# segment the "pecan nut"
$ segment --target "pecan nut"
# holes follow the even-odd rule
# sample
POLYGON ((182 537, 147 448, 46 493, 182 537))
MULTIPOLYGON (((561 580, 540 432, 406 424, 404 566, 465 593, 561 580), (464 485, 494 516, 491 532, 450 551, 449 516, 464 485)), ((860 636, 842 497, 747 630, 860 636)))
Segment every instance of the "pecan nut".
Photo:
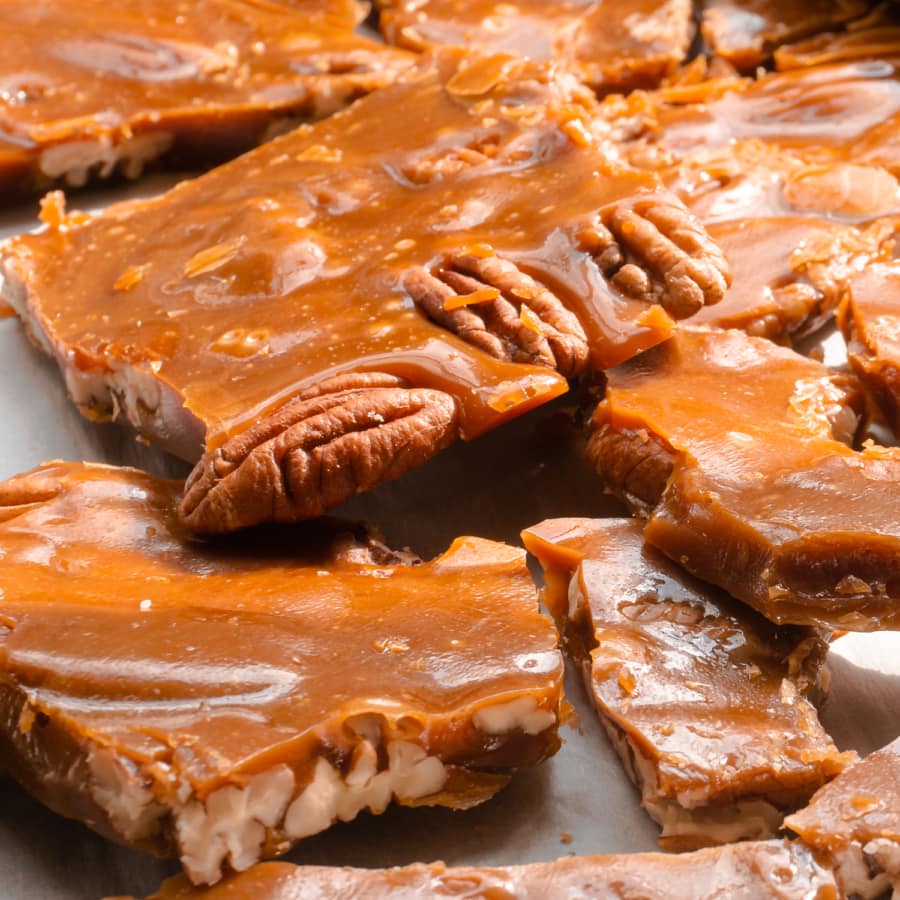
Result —
POLYGON ((356 495, 424 463, 458 436, 458 411, 455 399, 441 391, 411 388, 394 376, 375 373, 334 377, 294 399, 251 428, 204 455, 188 479, 179 512, 184 524, 195 533, 223 533, 266 521, 291 522, 316 516, 356 495))
POLYGON ((582 244, 594 257, 607 279, 626 295, 661 305, 675 318, 687 318, 704 306, 720 302, 730 283, 730 267, 723 253, 698 220, 674 197, 656 195, 651 198, 622 201, 603 211, 594 225, 580 233, 582 244))
POLYGON ((411 269, 404 274, 403 285, 409 295, 433 321, 497 359, 547 366, 568 377, 580 375, 586 370, 589 359, 588 341, 579 320, 552 291, 510 261, 494 255, 483 256, 460 252, 448 258, 435 274, 424 268, 411 269), (465 304, 467 297, 474 302, 465 304))
POLYGON ((15 518, 41 506, 60 492, 63 487, 58 480, 40 472, 29 472, 13 478, 0 484, 0 523, 8 522, 15 518))

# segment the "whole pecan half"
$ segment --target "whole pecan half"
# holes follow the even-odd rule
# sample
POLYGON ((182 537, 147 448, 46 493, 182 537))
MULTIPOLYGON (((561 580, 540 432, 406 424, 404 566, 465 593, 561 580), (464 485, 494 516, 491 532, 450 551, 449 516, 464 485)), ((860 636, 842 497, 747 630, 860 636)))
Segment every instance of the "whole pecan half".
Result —
POLYGON ((316 516, 357 494, 421 465, 458 436, 458 411, 455 399, 440 391, 407 387, 403 379, 380 373, 357 373, 330 378, 294 399, 251 428, 204 455, 188 478, 179 511, 184 524, 196 533, 222 533, 266 521, 290 522, 316 516))
POLYGON ((593 255, 607 279, 626 295, 662 305, 675 319, 685 318, 697 312, 701 307, 719 302, 724 296, 730 281, 730 267, 723 253, 698 220, 674 197, 654 196, 650 198, 620 201, 602 212, 595 223, 579 235, 583 247, 593 255))
POLYGON ((542 365, 555 369, 568 378, 584 373, 589 357, 588 341, 580 322, 555 294, 512 262, 494 255, 481 256, 470 253, 458 253, 449 257, 434 275, 425 268, 413 268, 404 274, 403 285, 409 295, 433 321, 498 359, 542 365), (465 305, 456 304, 471 297, 472 302, 465 305))

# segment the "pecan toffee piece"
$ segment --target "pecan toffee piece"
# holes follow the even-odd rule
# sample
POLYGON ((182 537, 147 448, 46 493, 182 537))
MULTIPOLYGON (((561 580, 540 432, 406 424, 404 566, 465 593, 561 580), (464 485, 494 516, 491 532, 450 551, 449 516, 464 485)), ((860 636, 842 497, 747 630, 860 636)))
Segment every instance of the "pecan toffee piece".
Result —
POLYGON ((519 54, 538 60, 557 60, 597 92, 655 86, 666 76, 673 74, 686 55, 694 35, 693 4, 688 0, 560 0, 522 0, 514 4, 497 3, 492 0, 375 0, 380 8, 380 27, 389 42, 416 50, 451 44, 519 54))
POLYGON ((815 709, 803 695, 814 686, 828 646, 816 631, 804 627, 777 627, 720 589, 699 583, 643 541, 641 523, 633 519, 551 519, 522 533, 527 548, 538 557, 547 574, 544 598, 581 669, 604 726, 627 771, 640 790, 645 809, 662 828, 660 844, 665 850, 683 850, 740 840, 773 837, 786 811, 795 810, 852 758, 840 753, 819 723, 815 709))
POLYGON ((226 869, 242 870, 366 809, 380 814, 392 800, 407 805, 473 806, 492 796, 518 767, 536 765, 557 750, 563 670, 555 628, 541 613, 522 550, 474 538, 459 538, 443 556, 419 565, 343 525, 321 521, 291 528, 254 530, 213 545, 188 541, 175 511, 180 485, 126 469, 55 462, 0 485, 0 764, 47 806, 131 847, 178 856, 194 882, 215 883, 226 869))
POLYGON ((850 281, 839 312, 838 321, 847 342, 850 361, 873 395, 895 433, 900 435, 900 258, 895 261, 871 265, 855 275, 850 281))
POLYGON ((894 488, 900 480, 900 450, 867 444, 860 453, 848 447, 859 427, 860 394, 854 378, 834 373, 818 362, 737 331, 710 332, 684 328, 668 342, 609 372, 606 396, 594 415, 588 453, 607 485, 637 512, 649 515, 644 538, 701 579, 718 585, 778 623, 809 624, 864 631, 900 627, 900 526, 894 488))
POLYGON ((189 162, 221 160, 249 148, 294 117, 329 114, 359 96, 392 81, 409 63, 407 56, 351 33, 357 10, 350 0, 132 0, 121 4, 104 0, 42 0, 38 3, 0 0, 0 184, 7 196, 60 179, 76 187, 93 175, 107 177, 116 169, 137 178, 146 162, 171 151, 189 162))
POLYGON ((833 29, 841 24, 863 16, 871 9, 869 0, 790 0, 705 0, 702 24, 702 34, 710 50, 725 59, 741 71, 750 72, 771 59, 773 50, 781 44, 833 29))
POLYGON ((808 807, 788 818, 785 823, 824 861, 834 869, 839 884, 847 895, 867 899, 879 897, 893 886, 895 897, 900 889, 900 760, 900 737, 892 743, 849 768, 815 795, 808 807))
POLYGON ((583 900, 587 898, 625 900, 719 900, 728 896, 753 900, 833 900, 837 896, 834 878, 799 841, 745 842, 678 855, 645 853, 560 858, 556 861, 500 868, 448 867, 439 862, 388 869, 370 869, 299 866, 277 862, 261 863, 212 887, 194 887, 183 875, 170 879, 149 900, 298 900, 408 900, 451 897, 529 900, 583 900))
POLYGON ((192 480, 183 515, 198 531, 221 531, 268 519, 286 520, 312 515, 423 461, 460 435, 469 439, 567 390, 564 377, 613 365, 669 337, 674 320, 723 297, 728 267, 716 246, 678 200, 660 187, 656 176, 613 164, 590 135, 594 98, 573 79, 526 60, 443 51, 423 60, 409 79, 371 95, 335 117, 301 128, 154 200, 119 204, 95 216, 66 215, 52 199, 45 202, 46 231, 10 240, 0 251, 0 295, 18 310, 34 339, 57 358, 78 408, 93 418, 125 420, 161 446, 192 461, 208 450, 192 480))
POLYGON ((816 329, 831 317, 852 274, 882 253, 884 227, 876 223, 863 229, 849 222, 864 223, 900 209, 900 186, 896 177, 884 168, 843 162, 810 165, 799 155, 769 147, 754 141, 743 141, 709 152, 695 151, 663 175, 669 187, 680 196, 703 223, 728 260, 734 278, 721 303, 699 310, 692 323, 739 329, 776 340, 797 339, 816 329))

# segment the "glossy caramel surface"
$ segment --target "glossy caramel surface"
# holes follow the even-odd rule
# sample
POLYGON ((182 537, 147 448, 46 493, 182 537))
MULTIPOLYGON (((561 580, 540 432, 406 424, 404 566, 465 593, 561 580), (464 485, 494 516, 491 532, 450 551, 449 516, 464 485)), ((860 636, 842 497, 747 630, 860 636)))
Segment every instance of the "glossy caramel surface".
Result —
POLYGON ((785 824, 815 850, 834 851, 853 841, 865 846, 871 840, 881 839, 896 844, 900 849, 900 738, 849 768, 815 795, 808 807, 793 815, 785 824))
POLYGON ((565 624, 569 648, 579 662, 599 711, 653 767, 657 781, 653 795, 673 800, 690 791, 692 804, 725 803, 757 796, 771 796, 776 806, 793 802, 795 809, 823 782, 841 770, 847 761, 820 726, 814 707, 801 695, 813 685, 826 651, 825 643, 810 629, 776 626, 720 590, 695 580, 642 539, 643 524, 637 519, 563 519, 546 521, 522 533, 527 548, 536 555, 550 576, 544 602, 565 624), (569 577, 576 579, 577 600, 570 594, 569 577))
MULTIPOLYGON (((149 131, 194 132, 197 143, 203 143, 202 125, 216 134, 229 117, 253 134, 231 137, 236 145, 250 146, 266 126, 265 113, 307 113, 335 108, 329 97, 348 72, 359 75, 376 70, 380 58, 396 68, 398 57, 351 33, 358 12, 351 0, 132 0, 116 4, 97 0, 42 0, 38 3, 2 0, 0 9, 0 175, 13 174, 43 149, 72 141, 74 166, 81 141, 117 142, 149 131)), ((210 145, 209 155, 221 158, 221 151, 210 145)))
POLYGON ((61 358, 85 372, 106 373, 120 365, 136 369, 172 392, 206 428, 208 446, 217 444, 313 384, 345 371, 380 371, 404 377, 413 385, 443 389, 460 400, 463 434, 470 437, 565 390, 565 381, 548 369, 497 361, 428 321, 401 288, 402 273, 416 266, 434 267, 449 253, 469 248, 507 258, 553 288, 583 321, 596 367, 608 366, 667 337, 672 323, 660 307, 625 297, 607 283, 593 256, 579 248, 578 234, 602 208, 625 197, 654 197, 658 183, 653 175, 616 167, 591 143, 583 122, 592 108, 580 89, 537 65, 504 57, 465 58, 447 52, 422 64, 414 77, 364 99, 342 114, 300 129, 154 200, 114 206, 95 217, 16 239, 8 249, 28 286, 30 309, 61 358))
MULTIPOLYGON (((606 436, 591 439, 597 466, 609 474, 643 458, 655 447, 672 469, 654 488, 645 538, 704 580, 719 584, 775 621, 802 624, 826 623, 855 630, 897 627, 900 617, 900 525, 892 490, 900 476, 900 454, 893 449, 869 445, 858 453, 837 437, 850 441, 856 426, 854 386, 819 363, 734 331, 719 333, 684 328, 668 343, 608 373, 607 395, 594 416, 594 427, 606 436)), ((628 495, 624 480, 612 486, 628 495)))
POLYGON ((79 754, 99 745, 151 772, 156 764, 169 766, 203 798, 220 783, 286 763, 301 776, 321 753, 339 761, 356 739, 352 722, 381 721, 389 733, 406 730, 446 763, 493 769, 537 762, 534 745, 478 734, 470 724, 473 710, 527 694, 552 711, 560 698, 562 667, 554 626, 539 611, 523 551, 475 538, 460 538, 445 554, 421 566, 371 557, 353 536, 328 523, 247 533, 238 540, 204 545, 187 540, 173 513, 180 485, 127 469, 56 462, 0 485, 0 694, 3 700, 0 760, 50 806, 64 806, 60 798, 87 788, 77 780, 79 754), (45 727, 57 738, 41 750, 45 727), (16 744, 23 726, 34 743, 16 744), (22 716, 13 714, 24 699, 22 716))
POLYGON ((686 0, 617 0, 613 3, 594 0, 527 0, 509 5, 489 0, 427 0, 418 3, 407 0, 377 0, 381 11, 380 26, 389 42, 416 49, 452 44, 520 54, 538 60, 557 60, 598 91, 653 85, 673 70, 686 54, 694 32, 691 3, 686 0))
POLYGON ((837 896, 833 876, 800 844, 782 841, 744 843, 686 854, 639 853, 602 856, 564 857, 553 862, 503 868, 448 867, 440 862, 389 869, 360 869, 264 863, 211 888, 193 888, 180 876, 169 880, 149 900, 300 900, 414 900, 418 898, 462 897, 489 900, 573 900, 590 897, 599 900, 712 900, 728 896, 748 896, 778 900, 834 900, 837 896))

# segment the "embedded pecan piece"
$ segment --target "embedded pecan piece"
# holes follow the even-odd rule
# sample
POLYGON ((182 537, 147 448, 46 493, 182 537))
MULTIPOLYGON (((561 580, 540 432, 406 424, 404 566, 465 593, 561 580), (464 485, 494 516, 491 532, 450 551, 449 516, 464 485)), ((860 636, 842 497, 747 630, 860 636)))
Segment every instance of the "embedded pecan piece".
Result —
POLYGON ((629 202, 619 202, 600 216, 602 220, 590 233, 582 232, 582 239, 606 275, 623 293, 636 298, 659 303, 675 318, 686 318, 705 306, 717 303, 723 298, 730 281, 730 268, 722 252, 697 219, 681 203, 657 197, 629 202))
POLYGON ((454 398, 440 391, 408 388, 402 378, 376 373, 339 376, 325 381, 203 457, 189 477, 179 511, 186 526, 198 533, 222 533, 266 521, 291 522, 320 515, 327 509, 422 464, 453 441, 458 435, 458 411, 454 398))
POLYGON ((59 482, 43 473, 33 472, 17 476, 0 484, 0 523, 7 522, 38 507, 58 494, 61 488, 59 482))
POLYGON ((435 275, 423 268, 411 269, 404 274, 404 287, 430 318, 468 342, 499 359, 543 365, 555 369, 568 378, 584 373, 588 363, 589 351, 586 335, 578 319, 553 292, 508 260, 492 255, 482 257, 471 253, 459 253, 450 257, 435 275))

